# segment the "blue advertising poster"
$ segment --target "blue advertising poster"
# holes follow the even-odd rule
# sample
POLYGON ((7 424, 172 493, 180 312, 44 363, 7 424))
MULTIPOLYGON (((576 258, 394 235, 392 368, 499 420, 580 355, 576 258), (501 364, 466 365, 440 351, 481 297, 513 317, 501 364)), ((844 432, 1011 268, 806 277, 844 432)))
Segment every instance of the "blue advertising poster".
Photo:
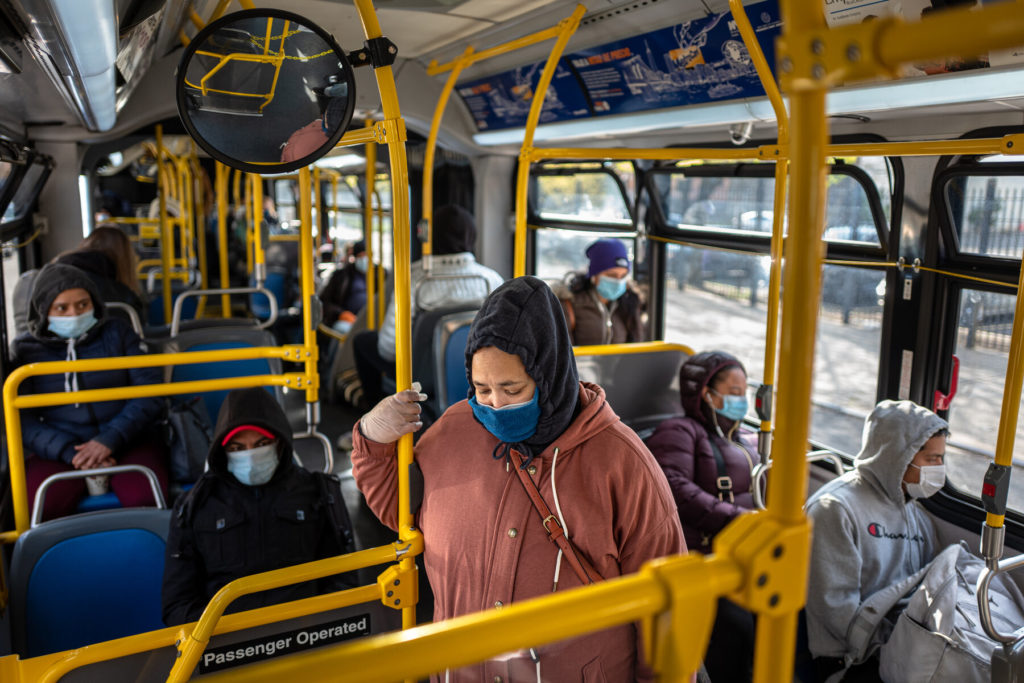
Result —
MULTIPOLYGON (((765 95, 752 62, 730 12, 725 12, 678 24, 634 37, 564 55, 558 66, 547 95, 540 122, 564 121, 584 117, 634 112, 765 95)), ((479 131, 524 126, 531 101, 543 64, 539 63, 458 85, 458 91, 472 112, 479 131)), ((777 0, 766 0, 746 7, 759 42, 769 64, 774 64, 774 41, 781 29, 777 0)))

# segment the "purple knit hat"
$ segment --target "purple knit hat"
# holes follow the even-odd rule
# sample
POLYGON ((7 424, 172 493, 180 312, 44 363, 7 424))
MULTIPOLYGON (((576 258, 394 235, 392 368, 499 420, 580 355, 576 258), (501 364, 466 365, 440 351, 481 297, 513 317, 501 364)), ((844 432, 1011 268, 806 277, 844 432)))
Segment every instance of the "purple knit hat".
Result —
POLYGON ((596 241, 589 246, 585 252, 590 261, 588 272, 588 278, 611 268, 620 267, 630 268, 630 262, 625 245, 620 240, 605 238, 596 241))

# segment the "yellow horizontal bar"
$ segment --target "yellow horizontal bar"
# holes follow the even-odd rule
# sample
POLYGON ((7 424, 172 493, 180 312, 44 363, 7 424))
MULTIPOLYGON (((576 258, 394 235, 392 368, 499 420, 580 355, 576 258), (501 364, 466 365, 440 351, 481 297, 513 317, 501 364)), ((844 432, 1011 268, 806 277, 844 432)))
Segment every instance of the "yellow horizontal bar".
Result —
POLYGON ((659 341, 600 345, 590 345, 574 346, 573 351, 575 356, 630 355, 631 354, 670 351, 680 351, 688 355, 692 355, 696 352, 690 347, 682 344, 659 341))
POLYGON ((280 347, 259 347, 159 354, 150 354, 104 358, 84 359, 72 361, 50 361, 26 364, 12 371, 5 382, 5 387, 13 383, 20 384, 26 377, 71 372, 87 372, 103 370, 118 370, 151 367, 161 367, 167 365, 183 365, 234 360, 249 360, 263 358, 276 358, 302 360, 299 354, 303 347, 284 346, 280 347))
POLYGON ((123 217, 111 217, 104 220, 106 222, 120 224, 139 224, 144 225, 146 224, 159 225, 159 218, 145 218, 123 217))
MULTIPOLYGON (((166 628, 82 647, 76 649, 21 661, 23 677, 24 682, 55 683, 72 670, 96 663, 115 659, 174 645, 191 624, 166 628)), ((226 615, 219 621, 213 635, 220 635, 319 613, 374 601, 379 598, 379 587, 374 584, 347 590, 226 615)))
POLYGON ((276 235, 270 235, 269 238, 271 242, 297 242, 301 240, 301 235, 295 234, 280 234, 276 235))
POLYGON ((371 143, 383 143, 382 134, 375 125, 374 127, 361 128, 351 129, 343 135, 335 147, 341 147, 361 145, 371 143))
POLYGON ((16 531, 9 531, 0 533, 0 544, 7 544, 12 543, 21 535, 16 531))
POLYGON ((1004 154, 1009 155, 1024 154, 1024 133, 995 138, 965 139, 910 142, 875 142, 833 145, 826 145, 825 149, 828 156, 846 157, 851 156, 932 156, 962 154, 1004 154))
POLYGON ((467 67, 477 62, 512 52, 546 40, 556 38, 560 31, 560 24, 523 37, 474 53, 467 57, 461 57, 440 65, 433 59, 427 68, 427 75, 432 76, 444 73, 451 70, 457 62, 462 61, 467 67))
MULTIPOLYGON (((423 552, 423 536, 418 532, 412 534, 407 540, 342 556, 310 562, 240 578, 225 584, 209 601, 194 629, 189 634, 168 679, 168 683, 187 680, 191 675, 219 620, 228 606, 242 596, 317 579, 363 568, 413 557, 423 552)), ((372 599, 380 597, 379 586, 375 584, 372 599)))
POLYGON ((496 610, 478 613, 281 658, 254 667, 203 677, 213 683, 244 682, 251 683, 295 680, 300 676, 306 680, 330 680, 343 670, 346 683, 367 683, 422 678, 445 669, 464 666, 512 651, 636 621, 667 609, 672 603, 707 596, 709 592, 724 595, 738 588, 742 577, 738 566, 725 558, 693 554, 647 563, 639 573, 528 600, 496 610), (664 568, 672 572, 671 586, 661 576, 664 568))
POLYGON ((662 148, 652 149, 630 148, 532 148, 526 152, 530 162, 548 159, 583 160, 625 160, 642 159, 659 160, 708 159, 747 160, 762 158, 758 148, 731 149, 699 148, 662 148))

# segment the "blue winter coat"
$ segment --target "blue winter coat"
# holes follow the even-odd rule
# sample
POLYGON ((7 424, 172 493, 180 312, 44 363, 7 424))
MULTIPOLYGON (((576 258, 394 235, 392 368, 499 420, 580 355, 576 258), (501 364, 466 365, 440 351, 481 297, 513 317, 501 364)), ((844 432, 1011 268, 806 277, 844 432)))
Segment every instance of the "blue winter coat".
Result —
MULTIPOLYGON (((23 439, 26 452, 46 459, 63 461, 70 464, 76 453, 74 446, 94 439, 112 450, 115 458, 147 431, 152 430, 162 411, 163 405, 160 398, 139 398, 135 399, 63 405, 21 410, 23 439)), ((34 284, 28 322, 29 331, 17 337, 13 342, 14 366, 38 362, 67 360, 68 341, 53 334, 47 329, 47 314, 53 301, 60 292, 74 288, 83 288, 92 296, 97 323, 74 343, 78 359, 117 357, 143 354, 139 338, 127 323, 119 319, 109 318, 91 280, 76 268, 65 265, 48 265, 41 271, 34 284)), ((160 367, 78 373, 78 390, 121 387, 162 382, 160 367)), ((65 374, 33 376, 22 383, 19 394, 58 393, 66 391, 65 374)))

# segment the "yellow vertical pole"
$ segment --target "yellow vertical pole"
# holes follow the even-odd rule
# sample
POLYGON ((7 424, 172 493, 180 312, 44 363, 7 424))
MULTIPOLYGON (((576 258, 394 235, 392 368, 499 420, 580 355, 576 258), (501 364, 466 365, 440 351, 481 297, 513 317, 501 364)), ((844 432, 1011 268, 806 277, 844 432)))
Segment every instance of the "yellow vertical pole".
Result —
POLYGON ((251 193, 253 212, 252 232, 253 237, 254 270, 258 282, 262 283, 266 278, 265 259, 265 246, 263 242, 263 227, 264 223, 263 216, 263 190, 262 177, 257 174, 248 174, 251 182, 251 193))
MULTIPOLYGON (((254 261, 253 227, 254 223, 254 219, 252 215, 252 203, 251 198, 252 192, 249 174, 244 174, 243 197, 244 217, 246 249, 246 271, 248 275, 252 274, 255 266, 254 261)), ((241 171, 235 171, 236 185, 242 175, 241 171)))
POLYGON ((582 5, 578 5, 573 13, 559 23, 559 35, 552 49, 533 95, 531 106, 524 131, 524 138, 519 158, 515 204, 516 217, 514 251, 514 277, 525 275, 526 253, 526 231, 527 193, 534 135, 549 84, 554 74, 558 62, 569 40, 575 31, 587 9, 582 5))
MULTIPOLYGON (((778 311, 781 281, 782 249, 788 170, 788 159, 777 159, 775 171, 775 187, 773 209, 773 226, 770 252, 771 264, 769 279, 769 298, 767 304, 767 323, 763 381, 768 387, 769 395, 774 390, 778 339, 778 311)), ((785 148, 789 142, 788 114, 777 84, 758 42, 741 0, 729 0, 730 9, 763 86, 775 112, 777 123, 777 143, 779 148, 785 148)), ((764 459, 769 453, 768 441, 772 428, 772 420, 769 412, 767 419, 761 420, 759 450, 764 459)))
MULTIPOLYGON (((776 428, 774 466, 769 484, 768 515, 786 527, 805 524, 803 508, 807 477, 804 455, 808 435, 815 341, 821 282, 820 274, 824 249, 821 234, 824 221, 826 124, 825 119, 825 92, 821 83, 796 88, 790 93, 792 138, 790 156, 793 198, 788 205, 790 237, 786 242, 779 375, 779 409, 776 428)), ((789 611, 775 616, 760 614, 756 638, 754 677, 756 683, 792 681, 797 611, 789 611)), ((808 31, 826 28, 821 5, 799 0, 782 0, 783 29, 787 35, 806 36, 808 31)), ((805 577, 792 577, 800 585, 805 585, 805 577)))
POLYGON ((301 295, 303 323, 303 350, 304 369, 306 376, 306 404, 315 404, 318 400, 319 379, 317 371, 317 360, 318 350, 315 333, 316 326, 312 319, 312 302, 315 295, 313 277, 313 255, 311 189, 311 174, 308 166, 300 169, 299 176, 300 250, 301 295))
POLYGON ((377 328, 382 327, 387 305, 385 287, 384 246, 384 224, 383 220, 384 214, 384 209, 379 192, 375 191, 375 195, 377 202, 377 228, 376 233, 381 265, 376 270, 376 277, 377 281, 376 286, 378 295, 377 310, 377 328))
MULTIPOLYGON (((373 201, 375 194, 376 160, 377 156, 376 143, 370 142, 365 145, 365 156, 366 162, 364 188, 363 218, 364 234, 370 266, 366 275, 367 294, 366 315, 367 329, 374 330, 380 327, 377 310, 378 303, 375 294, 379 293, 375 276, 378 268, 375 262, 372 245, 373 239, 373 201)), ((383 269, 383 252, 378 252, 379 267, 383 269)), ((366 127, 371 128, 376 124, 371 120, 366 120, 366 127)))
POLYGON ((423 263, 426 270, 430 270, 430 257, 432 253, 432 227, 434 162, 438 135, 444 112, 455 84, 463 69, 470 63, 469 59, 475 50, 472 46, 468 46, 461 57, 455 62, 446 82, 436 105, 426 144, 424 162, 422 189, 422 223, 425 228, 422 245, 423 263))
MULTIPOLYGON (((220 277, 220 288, 225 289, 230 286, 228 259, 228 184, 230 169, 218 161, 215 165, 215 187, 218 227, 218 254, 220 277)), ((231 317, 230 295, 222 294, 221 301, 222 317, 227 318, 231 317)))
POLYGON ((322 193, 321 182, 322 184, 321 172, 318 167, 313 167, 312 172, 313 202, 312 229, 312 234, 315 238, 314 243, 315 248, 313 256, 315 265, 321 261, 319 257, 320 252, 319 248, 323 242, 322 235, 322 218, 321 214, 323 209, 322 193))
MULTIPOLYGON (((390 161, 391 179, 394 267, 394 299, 396 306, 396 386, 399 391, 409 389, 411 382, 410 236, 407 165, 404 122, 401 116, 393 72, 390 66, 375 67, 375 74, 382 103, 383 121, 390 161)), ((412 434, 406 434, 398 442, 398 468, 399 476, 398 521, 400 538, 406 539, 418 534, 413 528, 408 471, 413 459, 412 434)), ((367 40, 380 37, 382 32, 371 0, 354 0, 367 40)), ((402 609, 403 628, 415 626, 415 604, 402 609)), ((413 558, 404 558, 399 562, 402 570, 413 571, 414 563, 413 558)))
POLYGON ((174 240, 170 224, 168 220, 166 197, 169 187, 168 172, 165 165, 164 158, 165 151, 163 146, 162 125, 157 124, 156 131, 159 221, 161 240, 162 286, 164 320, 165 324, 170 324, 172 315, 171 286, 172 256, 174 248, 174 240))

